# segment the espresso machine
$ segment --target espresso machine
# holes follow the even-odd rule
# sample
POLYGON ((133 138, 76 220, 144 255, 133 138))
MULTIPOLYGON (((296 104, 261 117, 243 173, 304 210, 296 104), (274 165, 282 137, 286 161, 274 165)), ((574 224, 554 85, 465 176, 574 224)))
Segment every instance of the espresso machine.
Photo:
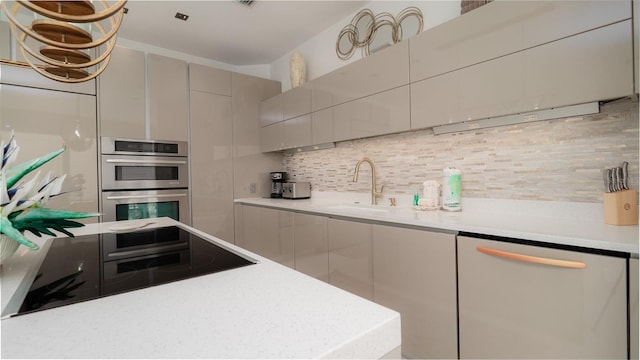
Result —
POLYGON ((272 182, 272 185, 270 197, 273 198, 282 198, 283 190, 283 185, 287 180, 287 172, 271 172, 270 174, 272 182))

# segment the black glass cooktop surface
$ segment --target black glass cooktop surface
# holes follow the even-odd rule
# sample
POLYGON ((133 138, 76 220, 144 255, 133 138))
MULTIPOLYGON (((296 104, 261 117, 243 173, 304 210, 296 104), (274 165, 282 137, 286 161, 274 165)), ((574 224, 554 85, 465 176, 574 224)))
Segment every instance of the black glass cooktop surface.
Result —
POLYGON ((110 233, 80 236, 73 238, 54 238, 23 303, 17 315, 48 309, 175 281, 250 265, 255 263, 176 226, 171 226, 127 233, 110 233))

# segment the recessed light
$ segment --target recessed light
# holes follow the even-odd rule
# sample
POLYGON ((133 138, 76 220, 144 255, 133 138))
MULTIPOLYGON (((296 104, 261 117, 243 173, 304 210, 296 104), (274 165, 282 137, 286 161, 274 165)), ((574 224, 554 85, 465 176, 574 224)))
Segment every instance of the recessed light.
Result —
POLYGON ((179 12, 177 12, 175 16, 175 18, 185 21, 187 21, 187 20, 189 16, 190 15, 183 14, 179 12))

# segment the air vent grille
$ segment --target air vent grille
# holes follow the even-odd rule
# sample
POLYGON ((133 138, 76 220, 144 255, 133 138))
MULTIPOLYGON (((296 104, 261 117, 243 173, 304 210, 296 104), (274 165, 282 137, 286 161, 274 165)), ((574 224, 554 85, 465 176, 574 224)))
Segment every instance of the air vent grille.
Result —
POLYGON ((252 6, 252 4, 253 4, 255 0, 237 0, 237 2, 243 5, 248 6, 252 6))

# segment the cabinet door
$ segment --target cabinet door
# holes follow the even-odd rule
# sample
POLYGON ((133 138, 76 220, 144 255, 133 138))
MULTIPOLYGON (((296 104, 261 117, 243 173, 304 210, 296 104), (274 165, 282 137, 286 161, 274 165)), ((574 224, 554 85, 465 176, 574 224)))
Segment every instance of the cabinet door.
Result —
POLYGON ((332 107, 327 109, 320 110, 311 114, 312 126, 312 144, 316 145, 321 144, 332 142, 334 141, 333 109, 332 107))
POLYGON ((633 91, 633 66, 632 27, 631 20, 622 22, 529 50, 524 52, 524 90, 525 109, 539 109, 550 108, 557 106, 603 100, 631 95, 633 91))
POLYGON ((194 227, 229 242, 234 242, 233 189, 232 135, 231 97, 191 90, 190 94, 191 162, 191 169, 192 215, 192 223, 194 227))
POLYGON ((260 144, 261 151, 265 152, 276 151, 284 149, 284 122, 280 122, 274 124, 263 127, 260 130, 260 144))
POLYGON ((265 100, 260 103, 260 125, 265 126, 273 124, 281 121, 284 119, 283 114, 283 97, 282 93, 272 97, 265 100))
POLYGON ((229 71, 223 70, 196 64, 189 64, 189 89, 192 91, 198 91, 221 95, 231 96, 232 92, 232 83, 231 78, 233 74, 229 71))
POLYGON ((145 64, 145 52, 117 46, 112 52, 111 59, 107 68, 99 77, 100 131, 101 136, 118 137, 138 139, 144 139, 146 135, 145 64))
POLYGON ((626 259, 606 256, 464 237, 458 237, 459 337, 461 358, 591 358, 610 359, 627 357, 627 322, 626 259), (529 262, 494 256, 479 251, 483 249, 491 249, 528 256, 585 263, 586 268, 571 268, 529 262))
MULTIPOLYGON (((15 131, 16 140, 20 149, 15 165, 45 155, 66 145, 66 151, 42 167, 40 172, 43 177, 48 171, 54 176, 68 175, 62 187, 63 195, 51 198, 48 207, 83 212, 98 212, 98 193, 96 121, 96 100, 95 96, 1 84, 0 89, 0 118, 2 122, 2 131, 0 135, 4 141, 8 141, 11 131, 15 131)), ((82 222, 97 222, 96 217, 82 222)))
POLYGON ((283 116, 285 120, 311 113, 311 89, 310 85, 304 84, 300 86, 287 91, 282 94, 283 98, 283 116))
POLYGON ((457 358, 456 257, 454 235, 417 230, 377 225, 373 225, 373 253, 374 301, 380 304, 400 312, 402 319, 402 351, 404 356, 410 358, 457 358))
POLYGON ((401 42, 362 59, 349 64, 319 78, 313 80, 312 91, 312 111, 319 110, 398 87, 409 83, 409 55, 408 42, 401 42))
POLYGON ((287 149, 306 146, 312 144, 312 135, 311 114, 307 114, 302 116, 284 121, 284 148, 287 149))
POLYGON ((284 265, 294 268, 294 263, 292 213, 273 209, 251 206, 242 206, 242 221, 244 226, 243 233, 243 246, 248 250, 284 265))
POLYGON ((271 191, 271 183, 269 172, 280 169, 282 165, 282 156, 276 153, 262 154, 260 147, 260 125, 256 120, 259 116, 260 102, 280 92, 281 86, 279 82, 242 74, 232 73, 232 101, 233 135, 234 191, 234 198, 242 198, 260 196, 268 196, 271 191))
POLYGON ((364 298, 373 300, 372 250, 372 225, 370 224, 334 219, 328 219, 329 266, 329 283, 364 298))
POLYGON ((409 86, 408 85, 387 91, 361 99, 353 101, 334 107, 334 141, 340 141, 410 130, 410 117, 409 86))
POLYGON ((149 127, 150 139, 188 141, 188 106, 187 65, 184 61, 153 54, 147 55, 148 67, 149 127))
POLYGON ((297 213, 293 213, 295 266, 296 270, 323 281, 328 282, 329 278, 328 267, 329 267, 328 252, 327 225, 327 218, 322 216, 312 215, 297 213))

